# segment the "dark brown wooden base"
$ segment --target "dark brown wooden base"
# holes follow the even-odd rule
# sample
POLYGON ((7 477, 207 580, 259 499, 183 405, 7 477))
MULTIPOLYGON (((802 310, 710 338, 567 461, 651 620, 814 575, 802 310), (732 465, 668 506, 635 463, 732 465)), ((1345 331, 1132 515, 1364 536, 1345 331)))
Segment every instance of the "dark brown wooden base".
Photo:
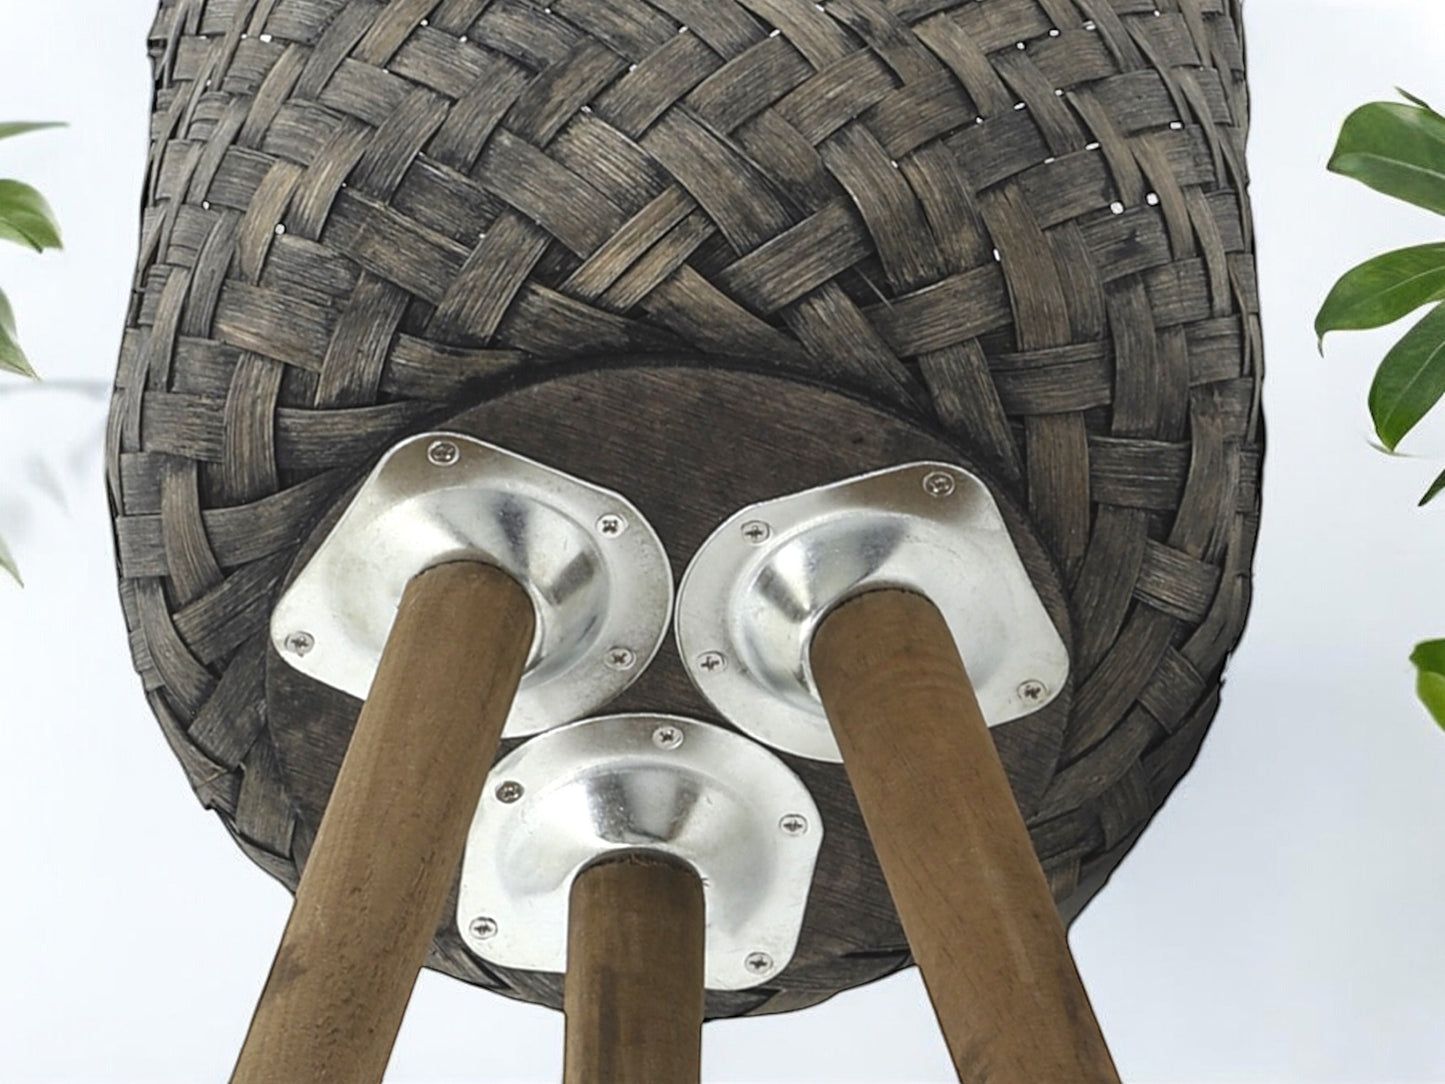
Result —
MULTIPOLYGON (((658 530, 679 577, 698 546, 724 518, 746 504, 910 460, 937 459, 969 465, 967 454, 926 428, 834 391, 759 373, 687 366, 631 368, 618 365, 513 388, 438 426, 469 433, 628 495, 658 530)), ((842 766, 787 757, 819 805, 827 829, 802 935, 793 963, 765 987, 749 991, 708 993, 708 1016, 799 1008, 907 966, 908 948, 842 766)), ((287 783, 304 821, 319 816, 346 745, 358 702, 298 674, 274 656, 267 672, 268 713, 287 783)), ((1021 808, 1031 812, 1054 774, 1072 697, 1067 689, 1048 709, 995 730, 1001 758, 1021 808)), ((721 722, 688 679, 670 637, 654 664, 608 711, 665 711, 721 722)), ((463 948, 454 930, 442 931, 431 964, 460 977, 530 1000, 561 1006, 561 976, 509 972, 483 965, 463 948)), ((1071 641, 1069 619, 1057 573, 1006 485, 994 486, 1029 571, 1067 643, 1071 641)), ((302 549, 303 562, 347 502, 344 496, 302 549)))

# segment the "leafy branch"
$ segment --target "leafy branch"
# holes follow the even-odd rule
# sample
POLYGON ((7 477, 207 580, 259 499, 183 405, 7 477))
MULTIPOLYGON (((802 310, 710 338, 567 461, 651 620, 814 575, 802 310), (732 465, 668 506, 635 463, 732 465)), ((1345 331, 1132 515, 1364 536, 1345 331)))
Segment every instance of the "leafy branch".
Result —
MULTIPOLYGON (((49 203, 35 188, 18 180, 0 179, 0 239, 17 243, 41 253, 49 249, 61 249, 62 243, 58 224, 49 203)), ((39 377, 18 342, 15 315, 8 297, 0 289, 0 371, 35 379, 39 377)), ((0 122, 0 140, 40 130, 63 126, 52 122, 0 122)), ((20 577, 17 565, 4 540, 0 537, 0 568, 19 581, 20 577)))
MULTIPOLYGON (((1385 354, 1377 369, 1367 398, 1376 433, 1385 448, 1393 452, 1401 441, 1445 396, 1445 241, 1391 251, 1371 259, 1346 272, 1330 291, 1314 322, 1322 352, 1325 335, 1336 330, 1379 328, 1430 305, 1429 311, 1385 354)), ((1356 109, 1344 122, 1328 168, 1392 197, 1445 216, 1445 118, 1421 99, 1401 90, 1405 102, 1373 102, 1356 109)), ((1417 695, 1439 725, 1445 729, 1445 639, 1418 643, 1410 658, 1417 671, 1417 695)), ((1419 505, 1428 503, 1445 490, 1444 470, 1420 498, 1419 505)))

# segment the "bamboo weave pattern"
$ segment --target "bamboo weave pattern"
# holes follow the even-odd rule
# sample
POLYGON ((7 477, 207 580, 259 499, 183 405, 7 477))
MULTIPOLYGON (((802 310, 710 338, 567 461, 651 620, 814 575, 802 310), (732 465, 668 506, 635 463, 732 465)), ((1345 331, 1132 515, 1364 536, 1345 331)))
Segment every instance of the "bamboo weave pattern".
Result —
MULTIPOLYGON (((864 394, 949 431, 1026 503, 1071 592, 1077 689, 1057 773, 1029 820, 1057 897, 1072 912, 1100 883, 1188 767, 1217 706, 1222 667, 1244 624, 1258 514, 1261 346, 1243 149, 1248 115, 1238 0, 551 0, 163 0, 150 39, 156 90, 139 262, 107 440, 123 606, 148 700, 198 794, 254 860, 292 886, 314 831, 293 814, 268 733, 262 685, 269 607, 301 540, 341 491, 396 439, 468 406, 475 389, 501 374, 580 356, 659 354, 745 356, 864 394)), ((736 1003, 738 1012, 793 1008, 810 998, 773 991, 736 1003)), ((480 967, 467 978, 507 987, 480 967)))

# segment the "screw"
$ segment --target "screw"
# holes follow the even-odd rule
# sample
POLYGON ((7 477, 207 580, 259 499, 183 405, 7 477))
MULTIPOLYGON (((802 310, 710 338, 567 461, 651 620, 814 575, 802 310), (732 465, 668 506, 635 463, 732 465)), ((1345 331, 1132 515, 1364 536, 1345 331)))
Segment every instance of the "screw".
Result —
POLYGON ((428 458, 432 464, 444 467, 454 465, 460 458, 460 448, 451 440, 436 440, 428 448, 428 458))
POLYGON ((515 803, 524 795, 524 788, 522 784, 510 780, 500 783, 496 789, 495 794, 498 800, 507 804, 515 803))
POLYGON ((1041 701, 1048 694, 1048 688, 1044 683, 1037 680, 1030 679, 1020 684, 1017 690, 1019 696, 1028 701, 1036 703, 1041 701))
POLYGON ((682 745, 684 740, 684 735, 681 729, 672 725, 663 725, 658 727, 653 731, 652 738, 654 745, 665 750, 671 750, 676 749, 682 745))
POLYGON ((312 650, 315 645, 314 637, 308 632, 302 631, 291 632, 285 639, 284 645, 287 650, 299 656, 304 656, 312 650))
POLYGON ((714 651, 702 653, 697 659, 697 666, 707 673, 712 674, 720 672, 727 667, 727 657, 721 653, 714 651))
POLYGON ((630 670, 634 665, 636 660, 634 652, 625 647, 618 646, 610 649, 606 657, 606 665, 612 669, 622 671, 630 670))
POLYGON ((625 532, 628 526, 628 521, 621 514, 611 513, 602 516, 597 520, 596 529, 605 536, 612 537, 618 536, 625 532))
POLYGON ((791 813, 783 816, 779 822, 780 829, 787 835, 796 837, 806 834, 809 826, 807 818, 800 814, 791 813))
POLYGON ((933 471, 926 475, 923 481, 923 487, 929 495, 937 498, 951 495, 955 490, 956 483, 954 478, 950 473, 943 471, 933 471))
POLYGON ((748 521, 742 525, 741 532, 744 538, 754 545, 759 545, 771 538, 772 530, 768 523, 761 521, 748 521))
POLYGON ((498 931, 498 925, 495 920, 489 917, 478 917, 470 923, 470 933, 479 940, 486 940, 495 936, 498 931))
POLYGON ((748 955, 745 960, 745 966, 750 973, 757 975, 763 975, 772 971, 774 967, 774 960, 769 954, 762 952, 755 952, 748 955))

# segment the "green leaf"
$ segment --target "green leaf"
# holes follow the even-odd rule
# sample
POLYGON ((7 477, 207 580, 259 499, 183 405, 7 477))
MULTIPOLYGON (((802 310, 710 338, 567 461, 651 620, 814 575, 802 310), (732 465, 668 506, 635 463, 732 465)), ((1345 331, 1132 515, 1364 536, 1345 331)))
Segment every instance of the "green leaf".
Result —
POLYGON ((19 584, 23 587, 23 581, 16 563, 4 541, 3 537, 0 537, 0 569, 7 573, 19 584))
POLYGON ((1424 110, 1428 110, 1435 111, 1428 102, 1414 94, 1410 94, 1404 87, 1396 87, 1393 92, 1398 94, 1407 101, 1411 101, 1424 110))
POLYGON ((1378 191, 1445 215, 1445 117, 1417 105, 1377 102, 1358 108, 1346 118, 1328 168, 1332 171, 1356 179, 1378 191))
POLYGON ((1409 659, 1417 667, 1417 695, 1438 725, 1445 729, 1445 640, 1435 640, 1417 643, 1409 659))
POLYGON ((33 378, 38 377, 16 339, 16 330, 13 310, 4 292, 0 289, 0 371, 6 371, 33 378))
POLYGON ((1442 471, 1427 490, 1418 503, 1417 507, 1422 507, 1434 499, 1440 492, 1445 491, 1445 471, 1442 471))
POLYGON ((0 180, 0 237, 30 246, 40 253, 48 248, 58 249, 62 247, 59 228, 49 204, 41 194, 31 186, 15 180, 0 180))
POLYGON ((1401 440, 1437 402, 1445 391, 1445 303, 1433 309, 1403 337, 1382 361, 1375 375, 1369 394, 1369 407, 1379 438, 1392 452, 1401 440))
POLYGON ((0 140, 36 131, 63 127, 67 126, 62 122, 9 122, 0 124, 0 140))
POLYGON ((1326 332, 1338 330, 1374 328, 1391 323, 1429 302, 1445 300, 1445 243, 1436 243, 1393 251, 1362 263, 1342 276, 1331 291, 1316 317, 1315 330, 1321 345, 1326 332))

